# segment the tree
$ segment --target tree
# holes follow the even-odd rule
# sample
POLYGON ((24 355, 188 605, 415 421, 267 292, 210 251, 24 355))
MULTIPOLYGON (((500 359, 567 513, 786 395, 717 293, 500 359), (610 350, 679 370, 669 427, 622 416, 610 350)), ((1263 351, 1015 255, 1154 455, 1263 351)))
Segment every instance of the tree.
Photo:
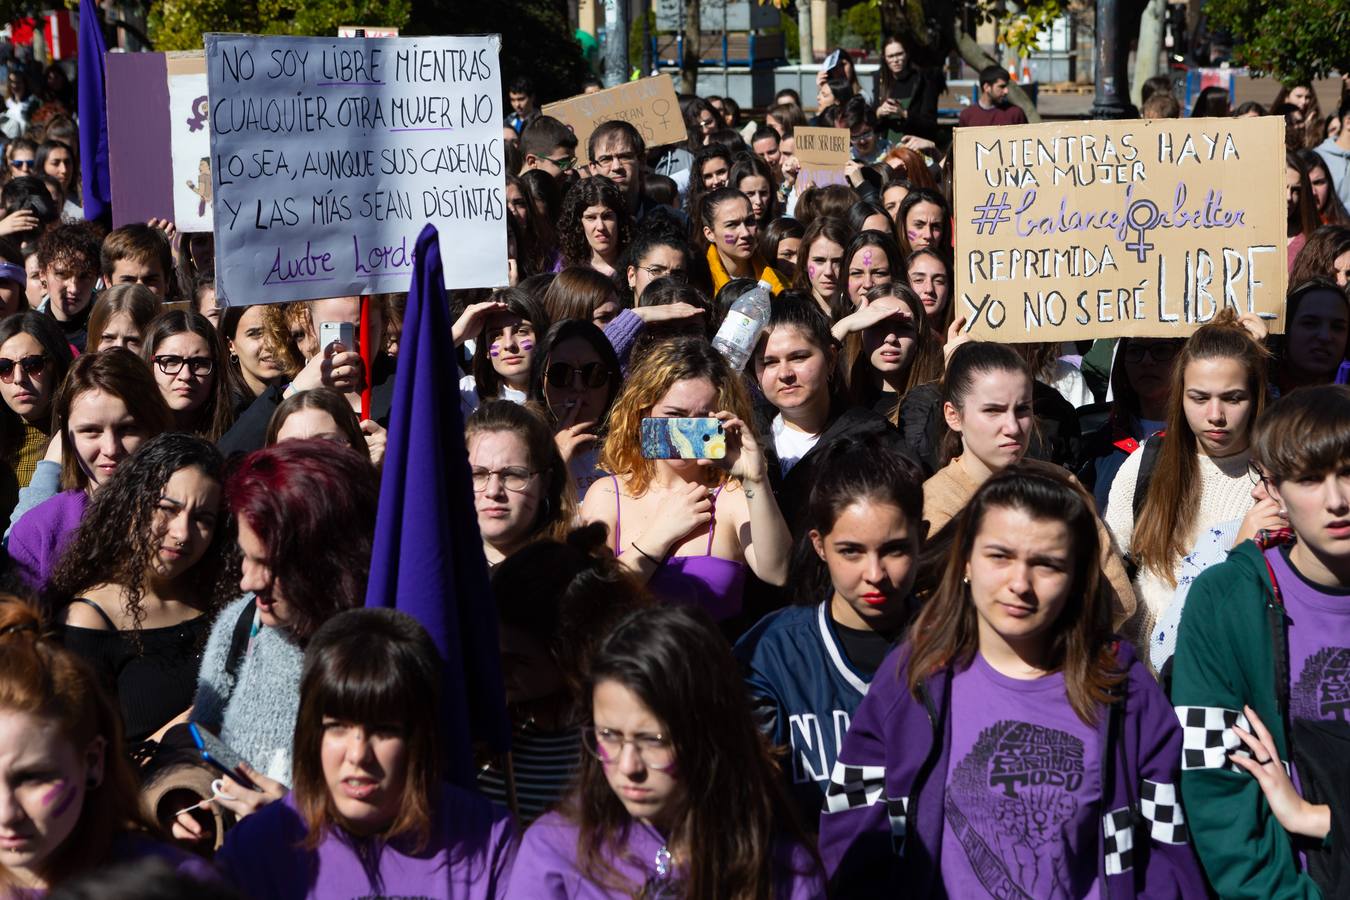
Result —
POLYGON ((1234 54, 1237 61, 1262 72, 1272 73, 1286 84, 1307 83, 1326 76, 1333 70, 1350 71, 1350 0, 1208 0, 1205 11, 1212 26, 1228 30, 1236 40, 1234 54))
POLYGON ((200 50, 203 46, 202 34, 209 32, 232 32, 292 35, 335 35, 338 27, 344 25, 385 26, 403 28, 409 21, 412 0, 296 0, 257 0, 250 2, 235 0, 158 0, 151 4, 148 20, 151 39, 156 50, 200 50))

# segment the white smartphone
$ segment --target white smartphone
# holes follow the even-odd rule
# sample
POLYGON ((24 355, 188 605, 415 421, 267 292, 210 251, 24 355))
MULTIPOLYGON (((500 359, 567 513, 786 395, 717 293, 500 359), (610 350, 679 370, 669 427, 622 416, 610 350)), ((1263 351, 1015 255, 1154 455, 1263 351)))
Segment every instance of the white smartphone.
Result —
POLYGON ((335 342, 340 342, 347 351, 358 351, 357 332, 356 324, 349 322, 321 322, 319 330, 319 338, 320 352, 325 352, 329 345, 335 342))

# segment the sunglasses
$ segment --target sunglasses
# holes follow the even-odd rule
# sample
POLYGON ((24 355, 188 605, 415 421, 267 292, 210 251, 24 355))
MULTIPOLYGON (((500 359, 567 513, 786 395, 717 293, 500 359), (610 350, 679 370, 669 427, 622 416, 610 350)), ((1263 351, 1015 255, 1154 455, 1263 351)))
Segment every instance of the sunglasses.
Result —
POLYGON ((546 369, 546 377, 548 384, 556 388, 564 389, 574 385, 579 375, 583 388, 598 388, 608 384, 611 375, 604 363, 596 361, 575 367, 567 363, 553 363, 546 369))
POLYGON ((34 168, 35 164, 35 160, 12 160, 10 164, 14 169, 26 170, 34 168))
POLYGON ((46 363, 45 355, 35 354, 17 360, 6 358, 0 358, 0 381, 7 383, 13 383, 16 365, 24 375, 33 376, 39 375, 44 371, 46 363))

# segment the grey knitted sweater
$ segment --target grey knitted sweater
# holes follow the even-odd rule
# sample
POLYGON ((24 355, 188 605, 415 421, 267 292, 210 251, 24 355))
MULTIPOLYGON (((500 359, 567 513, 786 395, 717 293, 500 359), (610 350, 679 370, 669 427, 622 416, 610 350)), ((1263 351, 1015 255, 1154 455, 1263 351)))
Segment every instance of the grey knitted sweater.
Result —
POLYGON ((226 673, 226 662, 235 625, 245 605, 255 603, 251 593, 228 605, 217 617, 204 652, 191 720, 218 734, 223 742, 241 754, 256 770, 290 787, 292 748, 298 705, 304 651, 289 639, 284 630, 257 626, 235 680, 226 673))

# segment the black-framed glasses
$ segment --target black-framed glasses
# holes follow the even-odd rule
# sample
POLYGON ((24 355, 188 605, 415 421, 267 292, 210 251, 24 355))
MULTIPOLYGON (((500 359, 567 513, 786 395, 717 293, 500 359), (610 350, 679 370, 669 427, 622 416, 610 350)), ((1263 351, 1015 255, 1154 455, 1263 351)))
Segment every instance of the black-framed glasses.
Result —
POLYGON ((28 160, 12 160, 10 164, 13 168, 23 170, 30 170, 34 168, 36 163, 35 159, 30 159, 28 160))
POLYGON ((875 130, 869 130, 861 133, 851 135, 851 144, 856 145, 863 144, 872 141, 876 136, 875 130))
POLYGON ((576 385, 579 376, 581 389, 600 388, 610 381, 610 372, 603 362, 594 361, 577 366, 562 362, 556 362, 549 365, 545 373, 548 384, 553 387, 563 389, 576 385))
POLYGON ((45 354, 33 354, 21 358, 17 360, 8 358, 0 358, 0 381, 7 383, 12 383, 15 376, 15 368, 21 369, 22 374, 29 376, 40 375, 45 369, 47 360, 45 354))
POLYGON ((494 470, 478 467, 472 467, 471 472, 472 485, 475 492, 480 493, 486 490, 492 477, 497 476, 506 490, 515 493, 523 492, 531 480, 537 473, 522 467, 510 467, 494 470))
POLYGON ((640 734, 632 738, 627 738, 620 732, 605 728, 590 726, 582 729, 582 742, 587 751, 604 765, 612 765, 618 762, 625 745, 633 744, 644 766, 660 771, 668 770, 674 767, 676 761, 673 741, 661 734, 650 735, 640 734))
POLYGON ((1126 361, 1136 364, 1143 362, 1146 357, 1155 364, 1163 364, 1172 361, 1180 351, 1180 344, 1168 343, 1142 344, 1131 343, 1125 350, 1124 355, 1126 361))
POLYGON ((155 355, 152 360, 164 375, 177 375, 186 364, 191 375, 202 377, 211 374, 214 368, 214 360, 208 357, 185 357, 174 355, 155 355))
POLYGON ((653 279, 664 277, 669 277, 683 281, 687 274, 685 270, 681 268, 674 268, 658 265, 637 266, 637 268, 645 272, 653 279))
POLYGON ((595 165, 605 169, 611 168, 615 163, 634 164, 637 159, 637 155, 632 152, 605 155, 598 157, 594 160, 595 165))
POLYGON ((570 156, 560 157, 556 159, 547 157, 543 157, 543 159, 563 171, 571 170, 577 163, 577 157, 574 155, 570 156))

